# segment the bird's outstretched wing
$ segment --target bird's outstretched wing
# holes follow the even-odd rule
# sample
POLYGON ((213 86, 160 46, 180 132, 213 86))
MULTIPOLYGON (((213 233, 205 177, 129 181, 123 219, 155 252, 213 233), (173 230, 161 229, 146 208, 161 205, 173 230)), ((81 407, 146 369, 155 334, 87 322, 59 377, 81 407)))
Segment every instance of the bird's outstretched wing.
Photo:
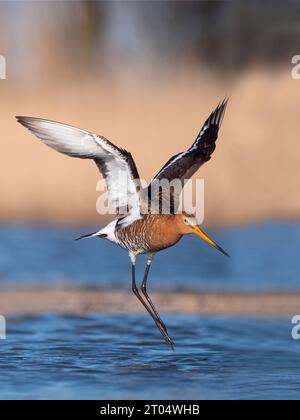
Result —
POLYGON ((227 105, 228 99, 224 99, 210 115, 203 126, 191 147, 185 151, 177 154, 169 159, 169 160, 156 175, 148 186, 148 197, 150 201, 160 203, 159 205, 161 208, 161 201, 168 200, 171 204, 170 211, 173 212, 178 208, 179 195, 184 185, 185 180, 189 179, 203 164, 209 160, 216 147, 216 141, 218 136, 218 132, 222 122, 227 105), (170 191, 170 195, 163 197, 163 193, 161 188, 155 187, 163 180, 169 181, 178 180, 180 188, 175 191, 171 189, 170 191))
POLYGON ((59 152, 69 156, 87 159, 93 159, 106 182, 110 204, 118 214, 130 213, 138 218, 139 216, 139 197, 140 181, 137 169, 134 160, 129 152, 116 146, 104 137, 89 132, 69 125, 49 120, 30 117, 17 116, 17 121, 27 128, 44 143, 59 152))

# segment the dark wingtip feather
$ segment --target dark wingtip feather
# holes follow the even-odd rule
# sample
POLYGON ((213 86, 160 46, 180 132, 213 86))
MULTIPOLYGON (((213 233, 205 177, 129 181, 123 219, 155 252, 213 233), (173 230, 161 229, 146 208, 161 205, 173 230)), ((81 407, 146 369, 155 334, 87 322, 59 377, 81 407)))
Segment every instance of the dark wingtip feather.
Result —
POLYGON ((223 101, 220 106, 221 110, 219 122, 219 127, 221 126, 225 113, 229 99, 229 97, 225 97, 223 101))
POLYGON ((222 123, 229 98, 225 97, 211 113, 205 122, 198 135, 195 141, 189 150, 192 151, 197 151, 198 153, 202 153, 203 163, 209 160, 216 147, 216 141, 218 136, 218 132, 220 128, 222 123))
POLYGON ((226 108, 228 103, 229 97, 225 97, 218 105, 217 107, 212 113, 209 119, 210 119, 211 122, 215 124, 220 128, 221 125, 224 117, 226 108))
POLYGON ((22 124, 23 124, 23 120, 26 118, 22 116, 15 116, 15 117, 17 121, 18 122, 22 124))
POLYGON ((15 116, 15 117, 19 123, 20 122, 21 122, 27 119, 29 117, 21 116, 15 116))
POLYGON ((25 127, 28 128, 30 127, 30 120, 31 120, 35 119, 31 117, 19 116, 14 117, 16 118, 17 122, 18 122, 25 127))

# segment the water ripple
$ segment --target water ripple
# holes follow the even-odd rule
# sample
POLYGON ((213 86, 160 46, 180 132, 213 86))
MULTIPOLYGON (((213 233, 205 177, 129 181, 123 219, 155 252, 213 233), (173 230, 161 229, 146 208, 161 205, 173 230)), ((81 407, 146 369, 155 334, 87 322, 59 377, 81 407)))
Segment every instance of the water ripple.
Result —
POLYGON ((40 398, 96 398, 143 398, 147 399, 164 398, 250 398, 298 398, 300 375, 298 365, 299 343, 290 339, 290 321, 286 319, 239 317, 172 315, 165 316, 169 329, 177 344, 176 351, 172 352, 165 346, 150 319, 143 315, 110 315, 65 316, 50 315, 12 318, 8 320, 7 340, 0 341, 0 365, 2 376, 0 398, 40 398))

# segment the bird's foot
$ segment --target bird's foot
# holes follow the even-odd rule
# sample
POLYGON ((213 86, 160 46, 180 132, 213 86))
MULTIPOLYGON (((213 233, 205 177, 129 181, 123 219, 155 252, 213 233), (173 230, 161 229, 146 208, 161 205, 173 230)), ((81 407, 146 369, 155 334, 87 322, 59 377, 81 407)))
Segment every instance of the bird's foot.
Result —
POLYGON ((171 337, 168 335, 169 336, 165 337, 166 344, 171 347, 171 348, 174 353, 175 349, 175 344, 171 337))
POLYGON ((167 330, 167 329, 162 321, 157 321, 156 324, 164 339, 167 345, 170 346, 173 351, 175 351, 175 344, 171 337, 170 336, 167 330))

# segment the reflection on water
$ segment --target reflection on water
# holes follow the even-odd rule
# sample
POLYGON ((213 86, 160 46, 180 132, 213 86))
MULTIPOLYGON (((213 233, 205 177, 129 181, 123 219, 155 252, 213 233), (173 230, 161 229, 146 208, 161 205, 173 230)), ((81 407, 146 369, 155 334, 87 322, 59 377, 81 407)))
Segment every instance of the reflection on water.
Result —
MULTIPOLYGON (((157 255, 154 262, 150 280, 152 288, 180 288, 254 291, 271 290, 300 290, 299 250, 300 242, 300 224, 292 223, 274 223, 219 230, 211 234, 232 256, 229 260, 195 236, 184 238, 178 245, 157 255)), ((21 226, 0 227, 0 285, 35 283, 47 285, 59 282, 75 285, 106 287, 120 287, 127 288, 130 284, 130 271, 127 253, 106 241, 97 238, 78 242, 73 241, 80 234, 92 231, 96 227, 76 228, 33 227, 21 225, 21 226)))
POLYGON ((290 335, 291 325, 289 319, 281 319, 238 317, 165 315, 166 321, 177 345, 174 353, 165 346, 149 318, 145 315, 112 316, 91 314, 84 316, 61 316, 55 315, 12 318, 8 320, 7 340, 0 340, 0 359, 1 379, 0 398, 47 398, 94 399, 117 398, 134 399, 177 398, 182 399, 243 398, 299 398, 300 376, 298 359, 300 343, 292 340, 290 335))

